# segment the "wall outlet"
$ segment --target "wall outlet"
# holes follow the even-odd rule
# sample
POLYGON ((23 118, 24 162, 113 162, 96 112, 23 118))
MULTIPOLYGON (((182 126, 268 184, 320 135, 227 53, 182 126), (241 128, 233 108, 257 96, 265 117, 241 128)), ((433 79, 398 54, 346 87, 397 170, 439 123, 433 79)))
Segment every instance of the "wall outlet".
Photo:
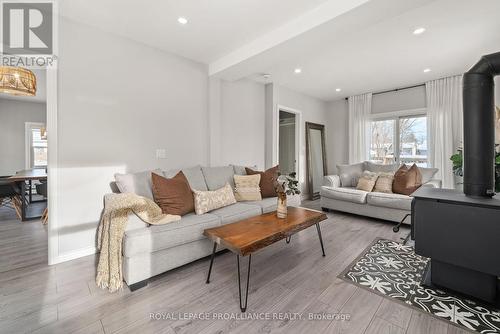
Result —
POLYGON ((166 159, 166 149, 156 149, 156 158, 159 159, 166 159))

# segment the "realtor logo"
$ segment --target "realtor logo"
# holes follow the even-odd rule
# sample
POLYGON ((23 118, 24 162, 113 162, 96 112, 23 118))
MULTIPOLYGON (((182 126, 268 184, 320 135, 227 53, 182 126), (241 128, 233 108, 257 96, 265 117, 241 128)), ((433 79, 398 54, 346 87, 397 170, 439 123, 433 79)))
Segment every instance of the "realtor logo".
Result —
POLYGON ((2 34, 3 54, 18 55, 49 55, 53 54, 53 24, 54 20, 53 15, 53 2, 2 2, 2 34))

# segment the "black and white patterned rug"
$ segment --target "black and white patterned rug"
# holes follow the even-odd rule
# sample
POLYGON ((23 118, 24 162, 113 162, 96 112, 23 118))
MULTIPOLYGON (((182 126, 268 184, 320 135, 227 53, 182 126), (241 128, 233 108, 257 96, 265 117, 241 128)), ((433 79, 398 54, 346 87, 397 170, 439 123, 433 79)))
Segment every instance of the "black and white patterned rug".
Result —
POLYGON ((382 239, 378 239, 361 254, 339 277, 349 282, 387 297, 393 298, 409 306, 419 309, 468 329, 482 333, 500 333, 500 311, 491 306, 481 304, 475 301, 455 296, 438 289, 431 288, 421 285, 421 279, 427 265, 428 259, 415 254, 413 247, 393 241, 382 239))

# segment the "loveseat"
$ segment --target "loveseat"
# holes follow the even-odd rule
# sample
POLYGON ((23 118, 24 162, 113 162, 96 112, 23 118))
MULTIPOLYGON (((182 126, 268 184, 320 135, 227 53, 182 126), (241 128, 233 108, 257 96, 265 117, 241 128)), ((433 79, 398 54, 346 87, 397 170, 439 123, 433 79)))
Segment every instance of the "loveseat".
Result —
MULTIPOLYGON (((277 204, 277 197, 265 198, 260 201, 240 202, 200 215, 192 213, 182 216, 182 220, 164 225, 150 226, 134 214, 130 214, 123 242, 123 276, 130 289, 134 290, 147 284, 149 278, 212 254, 213 244, 202 234, 205 229, 235 222, 247 218, 276 210, 277 204)), ((182 169, 192 189, 205 191, 218 189, 224 186, 227 182, 234 188, 234 175, 246 175, 245 168, 241 166, 231 166, 205 167, 198 166, 182 169)), ((151 172, 171 178, 180 170, 163 171, 159 170, 154 170, 132 174, 115 174, 116 183, 121 192, 132 192, 142 196, 153 198, 151 180, 151 172)), ((288 198, 288 204, 292 206, 300 206, 300 197, 294 196, 288 198)))
MULTIPOLYGON (((384 173, 395 172, 399 166, 397 164, 383 165, 366 161, 360 163, 348 165, 337 165, 339 175, 333 175, 325 176, 324 184, 321 189, 320 194, 321 198, 320 200, 321 206, 325 211, 334 210, 396 222, 400 222, 406 217, 404 223, 410 224, 410 220, 407 216, 411 211, 412 196, 393 193, 369 192, 356 189, 357 181, 365 170, 377 173, 384 173)), ((424 168, 420 167, 419 169, 422 175, 422 187, 426 187, 441 188, 441 181, 433 178, 438 171, 436 168, 424 168)))

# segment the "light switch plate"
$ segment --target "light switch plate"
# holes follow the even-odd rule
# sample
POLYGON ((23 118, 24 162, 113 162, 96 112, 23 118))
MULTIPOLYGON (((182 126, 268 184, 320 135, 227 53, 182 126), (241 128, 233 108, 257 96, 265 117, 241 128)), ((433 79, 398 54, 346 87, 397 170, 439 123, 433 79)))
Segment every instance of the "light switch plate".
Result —
POLYGON ((166 159, 166 149, 156 149, 156 158, 159 159, 166 159))

